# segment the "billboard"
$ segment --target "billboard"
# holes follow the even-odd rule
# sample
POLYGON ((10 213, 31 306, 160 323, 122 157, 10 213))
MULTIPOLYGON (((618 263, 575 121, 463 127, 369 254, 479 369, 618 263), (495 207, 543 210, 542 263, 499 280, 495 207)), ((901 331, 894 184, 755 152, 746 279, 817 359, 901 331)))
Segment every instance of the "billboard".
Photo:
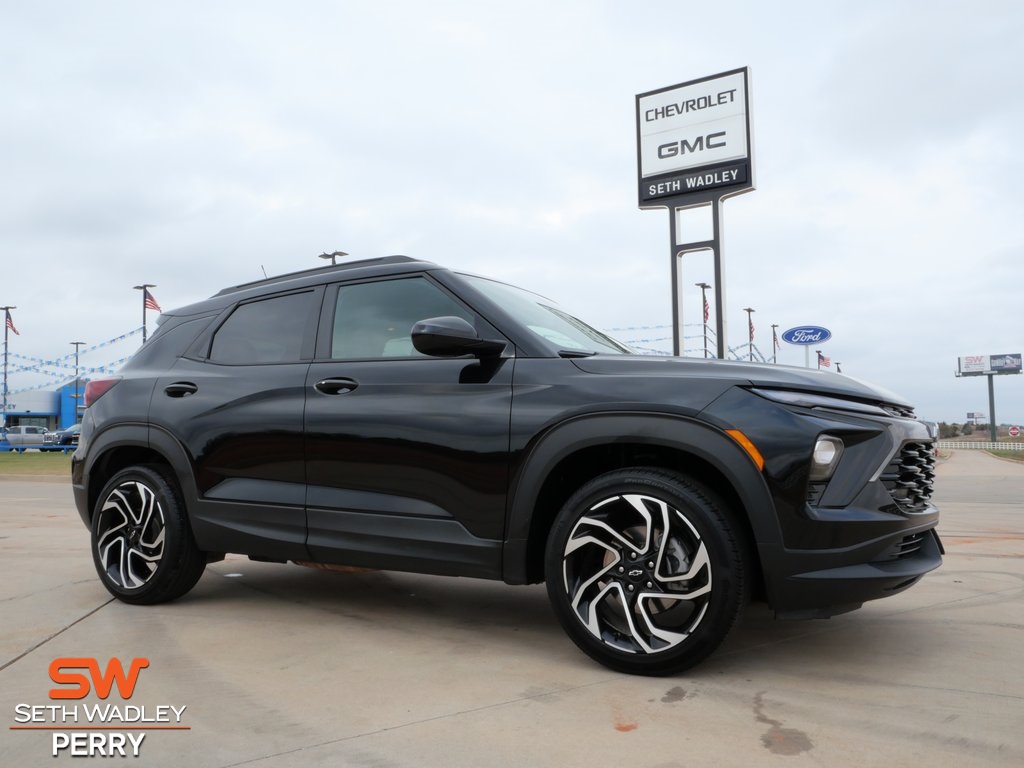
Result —
POLYGON ((1022 356, 1020 352, 1015 354, 981 355, 964 356, 959 358, 958 376, 971 376, 1001 374, 1022 374, 1022 356))
POLYGON ((664 199, 705 192, 709 190, 740 191, 753 188, 750 141, 748 71, 743 68, 636 95, 636 108, 640 207, 664 206, 664 199))

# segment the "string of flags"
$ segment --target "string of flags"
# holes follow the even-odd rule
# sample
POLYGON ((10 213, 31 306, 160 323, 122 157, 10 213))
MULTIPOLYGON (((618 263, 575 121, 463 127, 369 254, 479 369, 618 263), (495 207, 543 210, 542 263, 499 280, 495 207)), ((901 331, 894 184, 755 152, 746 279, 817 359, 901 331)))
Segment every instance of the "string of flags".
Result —
MULTIPOLYGON (((104 374, 108 375, 116 373, 120 366, 127 362, 132 356, 128 356, 111 362, 103 366, 92 368, 80 368, 80 375, 85 376, 88 374, 104 374)), ((23 387, 9 392, 10 396, 26 392, 48 389, 52 389, 67 382, 67 377, 57 377, 43 383, 29 387, 23 387)))
MULTIPOLYGON (((63 361, 73 361, 76 353, 72 351, 66 355, 48 360, 36 357, 10 352, 9 357, 18 359, 31 361, 38 364, 53 367, 68 367, 63 361)), ((77 353, 81 356, 102 348, 121 342, 139 334, 143 331, 140 325, 139 327, 121 335, 82 349, 77 353)), ((74 367, 73 363, 69 366, 73 371, 74 367)))
MULTIPOLYGON (((52 388, 68 380, 68 374, 74 375, 76 368, 74 362, 75 352, 51 359, 47 359, 12 352, 8 352, 8 357, 24 363, 11 368, 10 373, 29 373, 47 376, 47 380, 39 384, 10 390, 9 395, 52 388)), ((88 376, 96 374, 110 375, 116 372, 131 357, 130 355, 113 361, 91 366, 78 365, 77 369, 79 376, 88 376)), ((142 333, 142 325, 132 330, 109 339, 79 350, 78 357, 122 342, 142 333)), ((7 310, 5 321, 7 328, 20 335, 14 325, 7 310)))

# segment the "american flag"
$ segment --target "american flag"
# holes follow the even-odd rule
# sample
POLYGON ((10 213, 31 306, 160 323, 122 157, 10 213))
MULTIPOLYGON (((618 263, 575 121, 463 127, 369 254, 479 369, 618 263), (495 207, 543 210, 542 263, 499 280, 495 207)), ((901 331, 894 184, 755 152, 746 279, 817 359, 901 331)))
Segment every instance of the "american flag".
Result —
POLYGON ((752 319, 748 320, 749 332, 749 338, 752 343, 755 333, 755 328, 752 319))
POLYGON ((710 311, 709 304, 705 296, 703 302, 704 322, 706 325, 709 321, 710 311))
POLYGON ((161 308, 151 293, 146 289, 144 289, 144 307, 158 312, 162 312, 161 308))
POLYGON ((17 335, 20 335, 20 332, 15 327, 9 310, 5 310, 5 321, 6 327, 12 331, 17 335))
POLYGON ((831 359, 819 351, 817 352, 818 358, 818 364, 820 368, 820 366, 831 367, 831 359))
POLYGON ((776 351, 780 348, 779 338, 778 337, 777 332, 773 326, 773 350, 776 351))

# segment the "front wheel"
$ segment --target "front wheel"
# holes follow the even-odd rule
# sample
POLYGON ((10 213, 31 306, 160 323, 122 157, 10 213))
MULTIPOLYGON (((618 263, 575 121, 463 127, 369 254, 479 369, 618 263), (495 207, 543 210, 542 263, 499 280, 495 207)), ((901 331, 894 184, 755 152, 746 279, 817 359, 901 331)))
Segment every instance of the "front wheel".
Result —
POLYGON ((91 531, 93 560, 101 580, 109 592, 124 602, 136 604, 152 604, 172 600, 185 594, 196 584, 205 567, 205 558, 196 545, 187 518, 184 506, 170 477, 160 467, 141 465, 127 468, 114 475, 101 492, 94 509, 91 531))
POLYGON ((557 517, 548 540, 545 565, 548 594, 560 622, 573 641, 592 658, 614 670, 641 675, 669 675, 698 664, 718 647, 731 629, 747 595, 744 549, 729 512, 713 492, 690 478, 668 470, 633 468, 613 471, 589 481, 568 500, 557 517))

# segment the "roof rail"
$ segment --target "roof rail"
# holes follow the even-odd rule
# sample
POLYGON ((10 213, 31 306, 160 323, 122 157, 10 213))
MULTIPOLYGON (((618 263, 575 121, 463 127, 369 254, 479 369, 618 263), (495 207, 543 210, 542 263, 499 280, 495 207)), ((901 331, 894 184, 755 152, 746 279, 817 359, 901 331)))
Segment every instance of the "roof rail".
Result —
POLYGON ((365 259, 303 270, 282 274, 225 288, 213 295, 220 296, 250 288, 288 281, 300 277, 335 272, 343 272, 355 268, 388 264, 411 263, 421 260, 402 255, 393 255, 391 256, 365 259))

